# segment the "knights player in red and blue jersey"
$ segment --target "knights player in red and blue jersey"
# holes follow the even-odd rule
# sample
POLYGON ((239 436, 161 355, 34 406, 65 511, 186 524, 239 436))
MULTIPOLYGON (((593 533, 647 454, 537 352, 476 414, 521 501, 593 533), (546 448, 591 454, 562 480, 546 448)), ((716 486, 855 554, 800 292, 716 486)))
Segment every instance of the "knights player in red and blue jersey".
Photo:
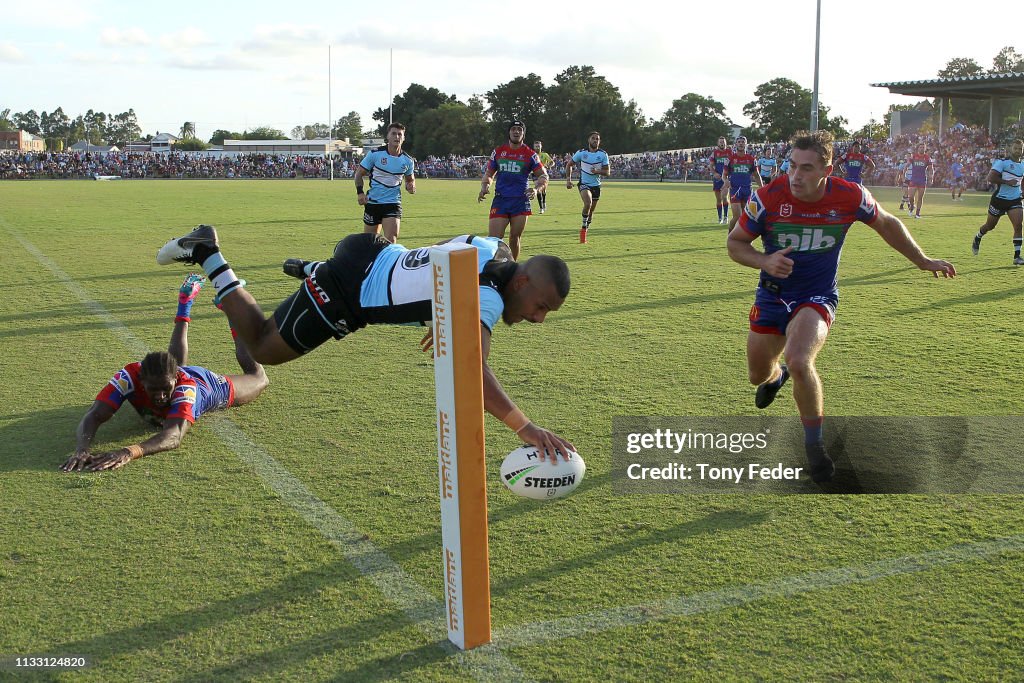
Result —
POLYGON ((210 411, 248 403, 258 397, 269 383, 262 366, 253 360, 241 339, 235 336, 236 357, 244 375, 220 375, 202 367, 186 365, 188 353, 187 333, 192 305, 205 279, 190 272, 179 290, 178 309, 168 351, 148 353, 140 362, 130 363, 117 372, 96 397, 94 403, 78 425, 76 450, 60 468, 65 471, 115 469, 146 455, 177 448, 190 426, 202 415, 210 411), (162 428, 157 434, 141 443, 94 455, 89 451, 99 426, 110 419, 126 401, 145 419, 162 428))
POLYGON ((736 140, 734 151, 730 153, 724 168, 724 173, 728 173, 727 180, 724 190, 728 192, 729 200, 733 215, 729 219, 729 231, 734 228, 739 218, 743 204, 750 199, 752 188, 752 178, 756 175, 759 187, 762 185, 760 174, 756 172, 757 168, 757 159, 746 151, 747 139, 743 136, 739 136, 736 140))
POLYGON ((836 469, 825 448, 822 429, 824 412, 822 386, 815 363, 835 316, 838 300, 837 271, 840 253, 849 228, 856 220, 868 224, 893 248, 921 269, 950 278, 956 274, 952 263, 929 258, 916 243, 901 221, 880 207, 865 187, 831 176, 833 139, 829 132, 799 133, 793 138, 790 171, 754 193, 737 227, 730 232, 728 243, 729 256, 738 263, 760 270, 760 280, 752 309, 747 344, 748 373, 750 381, 757 386, 755 406, 766 409, 789 378, 793 378, 793 393, 805 430, 805 448, 811 476, 815 482, 830 481, 836 469), (759 251, 751 244, 760 237, 765 251, 759 251))
POLYGON ((909 157, 910 172, 911 215, 918 220, 921 216, 921 207, 924 195, 930 179, 934 174, 934 162, 927 153, 925 142, 917 145, 916 152, 909 157))
POLYGON ((719 224, 727 224, 729 211, 728 195, 722 191, 725 184, 724 170, 732 151, 727 146, 727 139, 723 136, 718 139, 717 146, 712 152, 709 161, 712 167, 713 190, 716 197, 716 204, 719 224))
POLYGON ((506 228, 511 228, 508 242, 514 260, 518 260, 520 252, 522 235, 532 211, 530 203, 537 193, 546 191, 548 175, 537 153, 524 144, 526 125, 519 121, 513 121, 508 127, 508 143, 497 148, 492 152, 477 201, 482 201, 488 193, 492 178, 495 178, 495 195, 491 206, 488 226, 489 236, 504 239, 506 228), (535 179, 534 187, 528 187, 531 173, 535 179))
POLYGON ((848 181, 862 185, 862 175, 865 165, 870 165, 872 172, 876 168, 872 159, 861 152, 861 145, 859 141, 854 141, 847 153, 836 160, 836 164, 844 169, 845 177, 848 181))

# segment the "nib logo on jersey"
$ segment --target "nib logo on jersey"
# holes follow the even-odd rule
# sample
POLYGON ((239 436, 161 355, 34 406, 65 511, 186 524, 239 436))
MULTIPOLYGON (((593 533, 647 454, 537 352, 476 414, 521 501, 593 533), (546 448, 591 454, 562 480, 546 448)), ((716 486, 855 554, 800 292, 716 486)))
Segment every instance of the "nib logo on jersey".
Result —
POLYGON ((792 246, 796 252, 816 253, 829 251, 837 247, 848 227, 844 225, 829 225, 807 226, 796 224, 788 224, 776 223, 773 227, 773 231, 776 245, 780 250, 792 246))

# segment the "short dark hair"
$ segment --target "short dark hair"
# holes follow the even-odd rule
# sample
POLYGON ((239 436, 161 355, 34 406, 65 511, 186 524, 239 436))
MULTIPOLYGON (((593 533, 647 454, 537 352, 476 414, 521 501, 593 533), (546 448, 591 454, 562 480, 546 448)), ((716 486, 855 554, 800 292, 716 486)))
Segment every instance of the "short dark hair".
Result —
POLYGON ((386 131, 389 132, 392 128, 397 129, 401 131, 405 131, 407 127, 403 124, 398 122, 393 122, 388 125, 386 131))
POLYGON ((143 359, 140 365, 140 376, 148 378, 171 378, 175 377, 178 371, 178 363, 174 357, 167 351, 155 351, 147 354, 143 359))
POLYGON ((526 264, 529 272, 534 272, 551 281, 554 285, 559 296, 564 299, 568 296, 570 289, 570 274, 567 264, 561 258, 550 255, 538 255, 529 259, 526 264))
POLYGON ((594 130, 589 133, 588 132, 587 138, 588 138, 594 135, 598 135, 600 137, 601 135, 599 131, 594 130))
POLYGON ((805 151, 810 150, 815 151, 827 167, 832 164, 834 136, 829 131, 823 130, 818 130, 813 132, 805 131, 799 131, 793 135, 790 141, 792 148, 805 151))

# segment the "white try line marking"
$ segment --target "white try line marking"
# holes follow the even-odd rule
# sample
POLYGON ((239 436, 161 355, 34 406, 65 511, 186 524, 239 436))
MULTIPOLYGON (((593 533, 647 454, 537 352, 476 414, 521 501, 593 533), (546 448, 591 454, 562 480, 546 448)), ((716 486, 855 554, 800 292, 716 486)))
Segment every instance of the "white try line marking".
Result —
MULTIPOLYGON (((526 674, 495 646, 461 652, 447 640, 446 608, 443 602, 433 597, 384 552, 364 536, 354 524, 320 499, 266 451, 252 440, 225 414, 218 419, 206 422, 218 438, 287 504, 339 549, 345 558, 392 603, 400 608, 413 625, 447 652, 475 679, 481 681, 527 681, 526 674)), ((134 357, 141 358, 150 350, 121 322, 96 301, 50 258, 25 238, 4 225, 6 231, 90 311, 103 321, 134 357)))

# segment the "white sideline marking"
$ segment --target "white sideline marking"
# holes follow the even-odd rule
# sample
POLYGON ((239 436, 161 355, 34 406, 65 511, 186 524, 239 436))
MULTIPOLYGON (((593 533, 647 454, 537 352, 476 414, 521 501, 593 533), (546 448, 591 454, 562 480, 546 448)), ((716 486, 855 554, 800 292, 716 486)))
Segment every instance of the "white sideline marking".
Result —
POLYGON ((581 615, 513 627, 495 632, 493 646, 500 648, 520 647, 569 638, 574 638, 619 628, 746 605, 763 599, 794 596, 826 589, 871 582, 889 577, 915 574, 946 566, 994 557, 1004 553, 1018 553, 1024 551, 1024 535, 1016 535, 985 542, 959 544, 944 549, 882 560, 858 566, 851 566, 784 577, 771 582, 726 588, 687 596, 683 595, 644 604, 604 609, 581 615))
MULTIPOLYGON (((525 673, 496 647, 492 646, 462 652, 448 642, 444 604, 402 570, 400 566, 359 531, 354 524, 312 493, 304 484, 261 447, 250 439, 227 415, 221 414, 218 419, 207 422, 220 440, 286 503, 341 551, 342 555, 392 603, 400 608, 413 625, 447 652, 475 679, 481 681, 527 681, 525 673)), ((121 322, 96 301, 52 260, 29 241, 6 226, 7 232, 113 332, 134 357, 142 357, 150 350, 121 322)))

